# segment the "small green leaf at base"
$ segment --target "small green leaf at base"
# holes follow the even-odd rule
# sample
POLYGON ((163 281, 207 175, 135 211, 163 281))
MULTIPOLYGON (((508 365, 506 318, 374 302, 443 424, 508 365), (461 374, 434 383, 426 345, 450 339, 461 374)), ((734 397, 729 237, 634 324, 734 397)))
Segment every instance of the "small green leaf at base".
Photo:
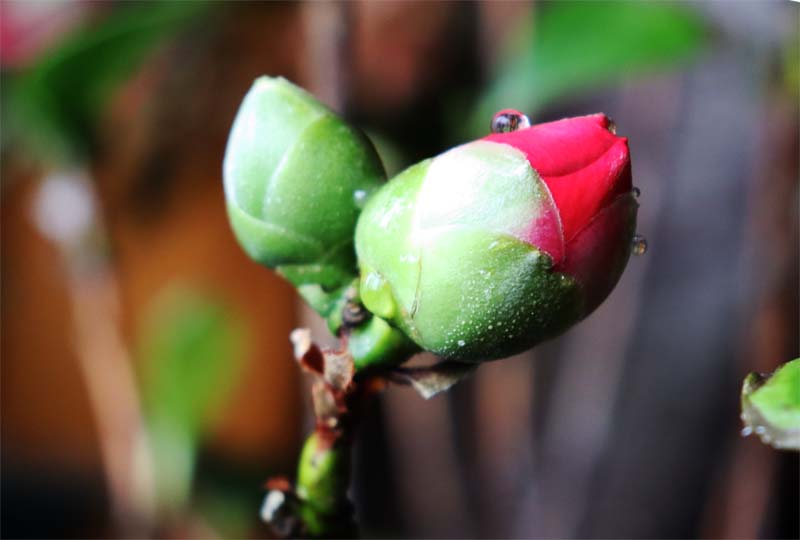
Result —
POLYGON ((764 376, 754 372, 749 374, 744 380, 741 397, 741 417, 744 424, 743 435, 757 434, 765 444, 769 444, 778 449, 791 449, 800 450, 800 357, 783 365, 771 375, 764 376))

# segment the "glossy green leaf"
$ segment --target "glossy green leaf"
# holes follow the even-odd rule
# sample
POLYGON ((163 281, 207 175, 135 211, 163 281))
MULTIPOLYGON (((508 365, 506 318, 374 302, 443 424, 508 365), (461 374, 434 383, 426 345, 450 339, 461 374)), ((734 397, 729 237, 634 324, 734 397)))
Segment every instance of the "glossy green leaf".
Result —
POLYGON ((470 123, 471 133, 484 134, 494 112, 507 107, 533 112, 556 99, 616 82, 633 74, 661 69, 689 57, 700 49, 704 36, 704 25, 691 7, 660 2, 545 2, 535 12, 533 31, 511 40, 515 45, 501 65, 495 80, 481 99, 470 123))
POLYGON ((744 435, 755 433, 766 443, 778 448, 800 449, 800 357, 783 365, 771 375, 766 377, 756 373, 750 373, 744 380, 741 399, 742 403, 742 419, 745 424, 744 435))

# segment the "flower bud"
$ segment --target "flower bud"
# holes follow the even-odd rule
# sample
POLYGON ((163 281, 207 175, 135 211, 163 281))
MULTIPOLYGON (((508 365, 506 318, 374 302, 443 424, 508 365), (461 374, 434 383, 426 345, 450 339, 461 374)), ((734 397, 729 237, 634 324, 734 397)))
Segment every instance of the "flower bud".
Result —
MULTIPOLYGON (((386 179, 383 167, 371 143, 358 131, 346 123, 305 91, 282 78, 261 77, 257 79, 241 105, 230 134, 224 160, 224 184, 229 219, 236 237, 251 258, 277 271, 295 285, 303 298, 327 320, 330 329, 335 335, 343 326, 342 314, 348 303, 349 290, 357 290, 357 271, 353 246, 356 221, 366 199, 386 179)), ((394 363, 404 360, 416 348, 403 333, 369 313, 362 323, 351 325, 349 343, 355 364, 360 369, 382 363, 394 363)))
POLYGON ((422 348, 451 359, 466 361, 490 360, 512 355, 562 332, 596 308, 614 288, 628 259, 634 230, 637 204, 632 192, 627 140, 612 133, 608 119, 603 114, 564 120, 492 135, 456 148, 406 169, 371 198, 358 221, 355 245, 361 269, 361 299, 369 310, 400 328, 422 348))
POLYGON ((224 185, 229 218, 238 241, 253 259, 280 272, 297 286, 313 284, 328 290, 346 285, 356 276, 353 233, 362 202, 385 178, 383 166, 369 141, 304 90, 281 78, 262 77, 257 79, 242 103, 231 130, 224 161, 224 185))

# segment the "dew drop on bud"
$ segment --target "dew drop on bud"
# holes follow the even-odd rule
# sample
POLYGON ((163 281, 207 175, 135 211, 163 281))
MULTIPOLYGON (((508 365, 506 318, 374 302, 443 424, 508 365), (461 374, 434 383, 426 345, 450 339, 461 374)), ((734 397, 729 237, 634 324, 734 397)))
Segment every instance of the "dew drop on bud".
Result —
POLYGON ((356 207, 360 209, 364 208, 368 195, 367 191, 362 189, 358 189, 353 192, 353 196, 356 207))
POLYGON ((753 432, 753 428, 749 426, 745 426, 741 431, 741 435, 742 437, 746 437, 750 436, 753 432))
POLYGON ((648 246, 647 241, 643 235, 635 234, 632 240, 632 245, 631 250, 633 255, 639 256, 645 254, 648 246))
POLYGON ((641 194, 641 190, 637 187, 633 187, 632 192, 633 196, 637 199, 639 199, 641 194))
POLYGON ((516 110, 510 109, 504 109, 494 115, 491 122, 491 133, 505 133, 529 128, 531 125, 529 118, 524 114, 516 110))

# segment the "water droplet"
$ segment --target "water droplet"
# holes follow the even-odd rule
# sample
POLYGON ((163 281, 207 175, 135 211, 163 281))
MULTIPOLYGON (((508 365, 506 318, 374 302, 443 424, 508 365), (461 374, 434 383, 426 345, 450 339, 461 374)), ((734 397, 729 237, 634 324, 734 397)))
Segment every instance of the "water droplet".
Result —
POLYGON ((362 189, 358 189, 353 192, 353 196, 355 204, 359 209, 363 209, 364 206, 368 197, 367 191, 362 189))
POLYGON ((766 432, 766 428, 763 426, 759 426, 755 428, 755 433, 760 436, 765 434, 766 432))
POLYGON ((643 235, 635 234, 632 240, 632 247, 631 245, 632 254, 639 256, 645 254, 648 248, 648 244, 646 239, 643 235))
POLYGON ((531 125, 529 118, 524 114, 518 111, 511 109, 504 109, 494 115, 491 122, 491 133, 505 133, 529 128, 531 125))
POLYGON ((632 190, 632 192, 633 196, 637 199, 639 199, 641 194, 641 190, 637 187, 634 186, 632 190))
POLYGON ((459 347, 461 347, 465 346, 465 342, 464 340, 460 340, 457 342, 459 347))
POLYGON ((746 437, 750 436, 753 432, 753 428, 749 426, 745 426, 740 432, 742 437, 746 437))

